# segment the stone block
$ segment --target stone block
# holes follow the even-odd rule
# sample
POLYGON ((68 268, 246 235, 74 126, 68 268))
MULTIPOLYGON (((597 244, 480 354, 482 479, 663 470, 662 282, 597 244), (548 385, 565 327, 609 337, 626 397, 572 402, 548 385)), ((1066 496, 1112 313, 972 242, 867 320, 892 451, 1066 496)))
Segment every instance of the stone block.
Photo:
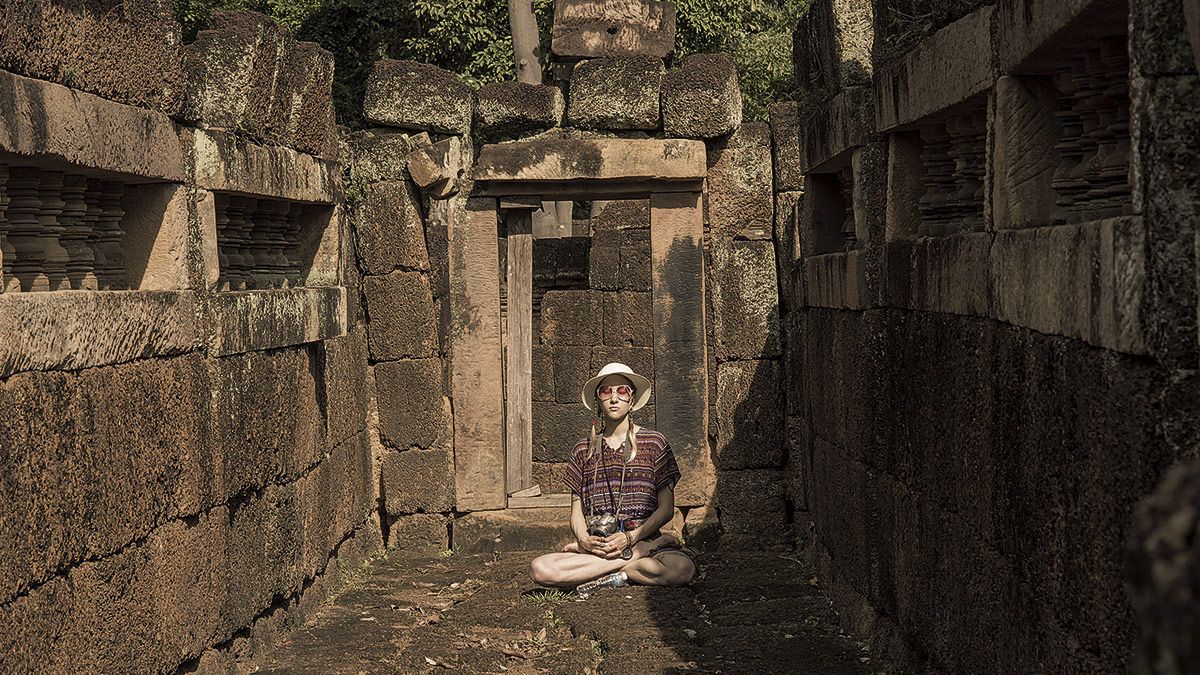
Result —
POLYGON ((588 346, 597 342, 597 336, 602 334, 603 301, 605 293, 587 290, 548 291, 543 297, 541 308, 541 344, 560 346, 571 345, 588 346))
MULTIPOLYGON (((198 354, 67 372, 17 374, 5 378, 0 387, 0 404, 7 413, 0 427, 0 472, 25 488, 9 492, 0 520, 0 534, 7 544, 0 550, 0 603, 10 607, 17 596, 54 579, 57 571, 68 569, 85 560, 103 558, 140 539, 171 517, 198 511, 220 501, 214 479, 217 467, 209 424, 211 399, 207 368, 198 354), (131 499, 140 506, 130 510, 131 499)), ((12 631, 13 623, 2 623, 12 631)))
POLYGON ((102 4, 82 4, 69 7, 49 0, 15 0, 0 7, 0 24, 7 28, 0 37, 0 69, 41 80, 48 80, 121 103, 174 115, 181 106, 184 88, 184 74, 181 66, 179 28, 171 2, 164 0, 134 0, 124 3, 118 12, 102 4))
POLYGON ((713 237, 728 240, 752 231, 770 232, 773 216, 773 198, 771 160, 771 142, 769 126, 762 123, 742 124, 730 137, 713 142, 708 153, 709 172, 708 179, 708 218, 713 237))
POLYGON ((665 70, 661 59, 644 57, 609 57, 587 60, 575 66, 570 82, 569 105, 566 118, 571 126, 587 129, 652 130, 659 128, 661 116, 660 107, 661 86, 665 70))
MULTIPOLYGON (((888 152, 886 182, 885 237, 887 241, 916 239, 921 233, 922 219, 919 200, 925 195, 924 167, 921 161, 922 145, 919 132, 896 132, 888 135, 888 152)), ((1000 207, 994 195, 993 201, 998 211, 1000 207)), ((1000 152, 997 148, 997 158, 1000 152)))
POLYGON ((554 348, 547 345, 533 344, 532 349, 532 401, 554 401, 556 388, 554 373, 554 348))
POLYGON ((569 459, 575 444, 580 440, 587 437, 590 424, 594 417, 583 405, 579 400, 569 403, 532 402, 533 458, 534 462, 564 462, 569 459))
POLYGON ((698 142, 675 139, 546 139, 484 145, 472 174, 474 180, 505 182, 516 181, 631 180, 697 181, 707 175, 704 144, 698 142))
POLYGON ((652 285, 652 276, 649 235, 647 231, 627 233, 622 244, 619 249, 619 285, 621 290, 641 292, 650 292, 652 285))
POLYGON ((33 370, 72 370, 120 363, 150 356, 169 356, 183 354, 195 348, 197 340, 194 297, 191 293, 147 291, 120 293, 81 293, 63 291, 0 294, 0 377, 8 377, 17 372, 33 370))
POLYGON ((295 201, 322 203, 340 202, 342 198, 341 168, 334 162, 316 158, 284 147, 263 146, 248 142, 232 134, 209 130, 195 130, 194 135, 194 179, 198 187, 213 191, 242 193, 295 201))
POLYGON ((463 172, 461 163, 462 155, 462 142, 460 136, 452 136, 441 141, 414 150, 406 159, 409 174, 415 184, 433 199, 445 199, 457 193, 459 188, 459 179, 463 172))
POLYGON ((780 356, 781 352, 779 289, 777 282, 774 246, 770 241, 735 242, 713 245, 712 252, 712 266, 709 273, 713 314, 713 324, 715 355, 720 361, 780 356))
POLYGON ((787 522, 782 475, 779 470, 748 470, 744 471, 718 471, 714 502, 719 513, 721 529, 720 543, 721 547, 741 547, 750 546, 771 547, 785 545, 791 538, 791 530, 787 522))
POLYGON ((993 7, 986 6, 958 20, 926 38, 900 62, 875 74, 874 98, 876 127, 879 131, 889 130, 943 110, 987 91, 993 83, 991 27, 993 7))
POLYGON ((801 97, 814 103, 822 102, 843 88, 870 84, 873 71, 872 60, 874 11, 872 3, 853 2, 849 0, 814 0, 797 24, 794 34, 794 73, 801 97))
POLYGON ((387 532, 387 548, 402 556, 425 557, 432 557, 450 549, 450 518, 440 514, 414 514, 389 518, 389 526, 387 532))
POLYGON ((1045 225, 1055 220, 1059 212, 1056 202, 1057 195, 1050 185, 1059 164, 1055 153, 1046 153, 1046 148, 1053 147, 1060 141, 1060 126, 1054 115, 1057 99, 1054 91, 1037 78, 1023 78, 1003 76, 996 81, 994 89, 995 109, 992 138, 993 161, 991 202, 995 227, 999 229, 1045 225))
POLYGON ((608 291, 620 289, 622 284, 621 265, 620 255, 621 251, 620 244, 623 239, 620 232, 614 230, 596 231, 591 238, 588 258, 589 276, 589 285, 591 289, 608 291))
POLYGON ((492 142, 513 139, 547 130, 560 126, 564 113, 564 101, 561 89, 553 85, 538 85, 520 82, 498 82, 484 85, 476 93, 474 116, 475 132, 483 141, 492 142))
POLYGON ((584 0, 561 0, 555 3, 551 50, 556 59, 570 61, 589 58, 632 55, 662 60, 674 52, 676 31, 676 6, 669 2, 634 0, 611 0, 601 3, 584 0))
POLYGON ((453 451, 446 449, 410 450, 398 452, 390 452, 385 455, 382 466, 382 496, 387 513, 391 516, 416 513, 450 512, 454 505, 454 478, 453 451))
POLYGON ((1192 461, 1172 467, 1154 491, 1136 506, 1126 555, 1129 565, 1128 577, 1131 600, 1136 617, 1140 636, 1136 661, 1142 672, 1156 672, 1156 664, 1171 664, 1177 673, 1200 669, 1200 655, 1192 638, 1200 628, 1192 608, 1193 589, 1200 583, 1200 555, 1193 535, 1198 526, 1196 505, 1200 502, 1200 462, 1192 461))
POLYGON ((778 192, 803 190, 804 182, 800 152, 801 148, 802 127, 797 103, 792 101, 772 103, 769 107, 769 122, 771 130, 774 174, 774 190, 778 192))
POLYGON ((371 360, 384 361, 405 358, 421 358, 435 356, 437 351, 436 314, 428 279, 425 275, 418 272, 397 271, 382 277, 366 277, 364 285, 369 321, 368 329, 371 360))
POLYGON ((866 258, 864 250, 825 254, 805 258, 804 263, 806 302, 808 306, 855 310, 864 309, 868 306, 868 295, 866 277, 866 258))
POLYGON ((406 60, 381 59, 373 66, 367 80, 364 104, 364 114, 367 119, 379 125, 450 134, 469 134, 472 119, 473 90, 455 74, 432 65, 406 60))
POLYGON ((564 478, 566 471, 566 464, 562 462, 533 462, 532 469, 532 477, 533 483, 540 486, 544 494, 566 492, 567 488, 564 483, 564 478))
MULTIPOLYGON (((654 356, 653 349, 648 347, 627 347, 596 346, 592 348, 589 377, 600 370, 605 365, 615 362, 622 363, 632 368, 635 372, 651 378, 654 371, 654 356)), ((583 381, 579 381, 576 385, 577 393, 583 381)), ((654 398, 652 393, 649 405, 653 404, 654 398)))
POLYGON ((781 370, 777 360, 757 360, 722 363, 717 367, 717 393, 718 439, 714 459, 718 470, 779 467, 783 465, 785 454, 784 431, 784 399, 781 370))
POLYGON ((451 439, 451 418, 450 403, 444 392, 441 359, 409 359, 377 364, 373 367, 375 384, 378 397, 379 433, 381 441, 387 446, 401 450, 412 448, 431 448, 449 444, 451 439))
POLYGON ((826 104, 816 108, 806 121, 800 144, 801 171, 806 174, 826 169, 843 159, 845 153, 866 143, 868 137, 874 130, 874 105, 869 87, 850 87, 838 93, 826 104))
POLYGON ((364 272, 369 275, 384 275, 398 269, 426 271, 430 269, 425 233, 425 224, 422 218, 418 195, 406 181, 388 181, 367 185, 364 200, 355 213, 355 232, 358 260, 364 272))
POLYGON ((581 404, 580 395, 582 384, 596 372, 592 369, 591 348, 585 346, 565 347, 552 347, 555 400, 559 403, 581 404))
POLYGON ((689 546, 697 547, 702 549, 716 543, 720 536, 720 522, 715 507, 696 506, 689 509, 685 517, 684 530, 684 538, 689 546))
POLYGON ((621 291, 601 294, 603 302, 603 343, 608 346, 629 347, 649 347, 653 345, 653 316, 651 310, 651 294, 646 292, 621 291))
POLYGON ((220 293, 210 299, 208 307, 215 326, 209 350, 212 354, 221 356, 249 351, 271 349, 314 342, 345 335, 348 329, 346 288, 340 287, 303 288, 220 293))
MULTIPOLYGON (((1178 2, 1171 0, 1145 0, 1131 4, 1128 18, 1130 51, 1132 64, 1131 72, 1147 78, 1166 76, 1195 74, 1195 53, 1189 42, 1189 19, 1195 20, 1196 13, 1189 0, 1178 2)), ((1121 26, 1119 7, 1113 7, 1108 13, 1110 17, 1105 25, 1108 34, 1118 33, 1121 26)))
POLYGON ((663 80, 662 103, 663 126, 665 135, 671 137, 708 139, 732 133, 742 123, 742 97, 732 56, 727 53, 712 54, 694 54, 684 57, 680 68, 667 73, 663 80))
MULTIPOLYGON (((184 157, 175 125, 162 113, 129 106, 74 91, 63 86, 23 77, 0 71, 0 100, 5 101, 5 114, 0 115, 0 151, 16 155, 8 163, 44 163, 48 161, 133 175, 167 182, 183 182, 185 175, 184 157)), ((6 31, 4 41, 13 33, 6 31)), ((0 11, 7 12, 10 4, 0 11)))
POLYGON ((353 181, 364 183, 383 181, 402 181, 407 179, 407 155, 421 145, 421 136, 428 140, 427 134, 413 135, 385 128, 373 128, 354 132, 347 138, 350 169, 350 174, 353 181))
POLYGON ((183 120, 202 126, 233 129, 262 143, 290 147, 305 153, 331 159, 336 155, 337 135, 332 101, 333 55, 315 44, 295 41, 287 30, 272 18, 252 11, 235 10, 215 12, 206 30, 199 31, 195 41, 183 48, 183 66, 187 76, 187 91, 182 113, 183 120))
POLYGON ((475 512, 454 520, 454 550, 459 553, 470 554, 515 551, 557 551, 574 539, 569 526, 570 506, 511 509, 475 512))
POLYGON ((323 341, 320 345, 322 356, 320 360, 324 368, 321 381, 326 402, 326 447, 330 448, 365 431, 369 401, 373 390, 368 380, 368 362, 365 327, 360 325, 349 330, 347 335, 323 341))
POLYGON ((1146 353, 1146 332, 1143 323, 1143 304, 1146 293, 1145 227, 1141 218, 1117 218, 1074 225, 997 232, 991 251, 991 280, 994 316, 1001 320, 1049 334, 1062 335, 1121 352, 1139 354, 1146 353))
POLYGON ((965 233, 942 237, 928 237, 918 240, 911 249, 910 294, 906 307, 913 309, 988 317, 990 309, 990 290, 989 285, 992 233, 965 233))
POLYGON ((629 199, 625 200, 596 200, 592 201, 591 226, 595 232, 618 229, 648 229, 650 225, 650 205, 648 199, 629 199))

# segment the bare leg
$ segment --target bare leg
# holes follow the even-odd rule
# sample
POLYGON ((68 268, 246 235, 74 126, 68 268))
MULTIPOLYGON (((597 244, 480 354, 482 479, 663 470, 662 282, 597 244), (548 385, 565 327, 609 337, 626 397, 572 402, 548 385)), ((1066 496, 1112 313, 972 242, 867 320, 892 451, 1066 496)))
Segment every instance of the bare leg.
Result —
POLYGON ((630 581, 641 584, 650 585, 671 586, 684 585, 691 581, 695 571, 694 564, 687 555, 677 551, 667 551, 652 557, 641 558, 627 563, 622 569, 627 575, 630 581))
POLYGON ((608 560, 589 553, 562 552, 542 555, 532 561, 530 574, 533 580, 541 586, 572 588, 582 583, 619 570, 630 563, 620 558, 608 560))

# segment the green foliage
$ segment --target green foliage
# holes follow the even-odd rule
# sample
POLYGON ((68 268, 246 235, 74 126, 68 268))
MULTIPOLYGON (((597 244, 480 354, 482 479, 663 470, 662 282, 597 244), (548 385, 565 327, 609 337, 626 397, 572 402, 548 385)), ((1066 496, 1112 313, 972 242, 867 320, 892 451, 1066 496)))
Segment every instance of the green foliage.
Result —
MULTIPOLYGON (((291 29, 298 39, 316 42, 334 54, 336 65, 334 97, 339 123, 361 127, 361 96, 371 65, 380 58, 404 58, 435 64, 458 74, 473 86, 513 78, 512 47, 506 0, 176 0, 176 12, 188 41, 204 26, 213 11, 221 9, 250 9, 269 14, 291 29)), ((678 12, 677 56, 701 52, 730 51, 738 67, 748 119, 763 119, 770 101, 789 97, 792 90, 791 30, 811 0, 676 0, 678 12)), ((544 50, 548 51, 554 0, 533 0, 544 50)))

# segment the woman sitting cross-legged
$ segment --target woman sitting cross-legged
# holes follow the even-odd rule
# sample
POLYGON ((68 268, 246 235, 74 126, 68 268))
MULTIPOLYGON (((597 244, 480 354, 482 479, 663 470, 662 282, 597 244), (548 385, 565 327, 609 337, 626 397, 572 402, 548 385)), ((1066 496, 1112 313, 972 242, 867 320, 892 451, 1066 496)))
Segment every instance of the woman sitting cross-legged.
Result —
POLYGON ((609 363, 582 387, 583 404, 598 415, 588 437, 575 444, 564 481, 573 494, 570 523, 575 539, 560 552, 542 555, 531 562, 531 576, 538 585, 576 589, 583 598, 600 587, 624 585, 629 582, 657 585, 684 585, 690 581, 696 568, 676 537, 658 531, 674 517, 673 489, 681 474, 671 449, 661 433, 635 425, 629 415, 649 402, 650 381, 621 363, 609 363))

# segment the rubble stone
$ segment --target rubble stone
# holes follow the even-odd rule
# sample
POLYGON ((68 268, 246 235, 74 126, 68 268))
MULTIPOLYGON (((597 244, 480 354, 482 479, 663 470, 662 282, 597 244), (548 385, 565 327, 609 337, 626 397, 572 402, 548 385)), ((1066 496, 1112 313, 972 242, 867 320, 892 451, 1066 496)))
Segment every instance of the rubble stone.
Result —
POLYGON ((454 74, 432 65, 406 60, 384 59, 376 62, 368 77, 364 105, 364 114, 369 121, 380 125, 450 134, 466 134, 471 131, 473 90, 454 74))
POLYGON ((742 123, 742 97, 732 56, 727 53, 694 54, 684 57, 681 67, 666 74, 663 81, 662 108, 664 134, 670 137, 708 139, 732 133, 742 123))
POLYGON ((557 127, 561 124, 564 112, 564 102, 561 88, 551 85, 537 85, 519 82, 499 82, 485 85, 476 92, 476 101, 474 114, 475 132, 485 141, 492 142, 517 138, 557 127))
POLYGON ((676 31, 676 6, 669 2, 634 0, 611 0, 601 3, 584 0, 561 0, 555 3, 551 50, 555 57, 569 61, 584 58, 633 55, 663 60, 674 52, 676 31))
POLYGON ((662 81, 665 71, 661 59, 629 57, 610 57, 587 60, 575 66, 570 83, 570 92, 567 116, 571 126, 588 129, 643 130, 654 130, 660 127, 660 101, 662 81))

